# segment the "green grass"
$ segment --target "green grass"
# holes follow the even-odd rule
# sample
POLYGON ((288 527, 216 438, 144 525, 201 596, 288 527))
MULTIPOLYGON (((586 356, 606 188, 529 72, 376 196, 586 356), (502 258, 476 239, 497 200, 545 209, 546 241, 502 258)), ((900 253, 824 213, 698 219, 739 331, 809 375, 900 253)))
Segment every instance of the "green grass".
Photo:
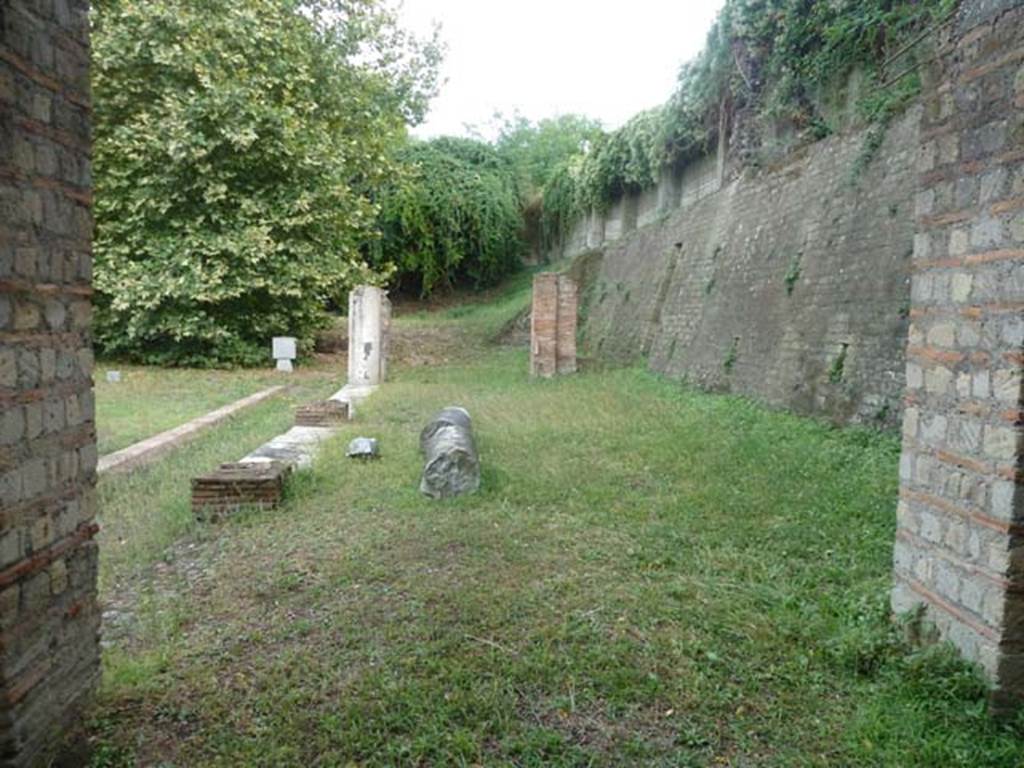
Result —
POLYGON ((95 376, 97 435, 100 455, 107 454, 164 431, 178 426, 194 418, 265 388, 283 381, 270 370, 235 370, 227 371, 180 369, 160 369, 151 367, 101 363, 97 368, 95 376), (107 382, 107 370, 121 370, 122 380, 116 383, 107 382))
MULTIPOLYGON (((163 557, 167 548, 186 534, 198 531, 190 512, 189 479, 211 470, 223 462, 236 460, 292 425, 294 407, 302 402, 325 397, 338 388, 339 375, 329 370, 317 370, 296 378, 288 391, 232 417, 220 426, 199 436, 149 468, 127 474, 114 473, 100 478, 98 485, 101 557, 100 588, 103 595, 115 594, 136 580, 140 571, 163 557)), ((119 391, 107 400, 110 408, 127 408, 128 400, 139 414, 159 419, 169 387, 154 384, 148 397, 141 391, 135 391, 125 399, 119 391)), ((198 372, 172 370, 163 372, 174 381, 199 381, 198 372)), ((154 368, 140 368, 133 371, 137 379, 159 381, 160 373, 154 368)), ((243 390, 247 383, 241 378, 233 384, 243 390)), ((265 380, 252 387, 258 390, 265 380)))
MULTIPOLYGON (((945 647, 915 652, 900 641, 886 613, 897 485, 895 437, 861 430, 838 430, 733 398, 699 394, 633 369, 536 382, 528 380, 526 351, 485 348, 467 359, 443 367, 395 368, 394 381, 378 392, 278 511, 248 514, 204 533, 151 576, 138 580, 138 634, 107 649, 104 684, 90 734, 97 748, 94 765, 281 766, 509 765, 530 766, 1012 766, 1024 764, 1021 733, 986 717, 983 685, 945 647), (456 402, 472 412, 485 470, 481 493, 451 502, 433 503, 418 494, 417 432, 436 409, 456 402), (346 441, 357 434, 380 438, 383 458, 360 464, 343 458, 346 441)), ((136 481, 139 494, 157 477, 161 509, 179 515, 195 459, 180 453, 136 481)), ((204 440, 204 459, 235 458, 235 444, 277 427, 270 405, 204 440)), ((465 309, 432 319, 480 339, 478 328, 499 326, 497 310, 465 309)), ((108 488, 104 498, 105 534, 139 513, 140 495, 117 496, 108 488)))

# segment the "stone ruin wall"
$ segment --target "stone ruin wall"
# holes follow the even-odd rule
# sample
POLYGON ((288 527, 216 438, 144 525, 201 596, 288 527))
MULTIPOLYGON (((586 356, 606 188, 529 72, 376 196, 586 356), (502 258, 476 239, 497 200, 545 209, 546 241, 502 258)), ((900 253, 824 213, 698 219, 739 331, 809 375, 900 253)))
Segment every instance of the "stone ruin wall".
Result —
POLYGON ((865 130, 836 136, 800 149, 772 167, 722 180, 722 164, 713 154, 680 171, 665 174, 656 188, 618 200, 605 215, 592 214, 578 224, 560 254, 571 258, 590 253, 583 295, 583 354, 625 362, 646 360, 652 370, 714 390, 745 394, 802 413, 823 415, 835 421, 897 425, 904 386, 904 350, 910 300, 910 264, 914 238, 914 188, 920 109, 915 107, 892 124, 881 147, 864 170, 856 171, 866 139, 865 130))
POLYGON ((96 597, 97 548, 94 536, 96 454, 90 337, 91 255, 88 8, 86 0, 7 0, 0 4, 0 765, 31 765, 39 762, 91 693, 99 676, 99 614, 96 597))
POLYGON ((1019 0, 986 0, 965 4, 926 94, 917 165, 911 321, 907 343, 906 388, 892 604, 898 614, 922 610, 926 619, 967 658, 979 662, 995 685, 994 708, 1008 711, 1024 702, 1024 325, 1024 4, 1019 0))

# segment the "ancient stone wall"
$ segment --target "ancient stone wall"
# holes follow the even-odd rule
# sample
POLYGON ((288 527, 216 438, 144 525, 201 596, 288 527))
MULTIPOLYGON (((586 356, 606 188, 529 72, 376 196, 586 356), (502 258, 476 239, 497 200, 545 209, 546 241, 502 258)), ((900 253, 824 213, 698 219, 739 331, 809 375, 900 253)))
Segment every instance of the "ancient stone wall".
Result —
POLYGON ((90 323, 91 236, 89 144, 88 9, 86 0, 6 0, 0 4, 0 766, 37 764, 94 688, 99 673, 98 612, 96 597, 97 548, 92 539, 96 464, 90 323))
MULTIPOLYGON (((606 216, 589 218, 590 247, 602 231, 600 269, 583 293, 584 354, 623 361, 646 360, 653 370, 712 389, 746 394, 803 413, 824 415, 836 421, 896 425, 902 405, 904 348, 910 299, 909 268, 914 236, 913 212, 919 109, 915 107, 889 127, 883 144, 865 165, 866 131, 835 136, 797 151, 779 165, 723 181, 722 164, 712 155, 680 171, 666 173, 657 189, 637 196, 634 204, 616 203, 606 216)), ((580 253, 578 234, 567 242, 580 253)))
POLYGON ((898 613, 923 608, 927 619, 968 658, 980 663, 996 686, 995 706, 1000 710, 1024 703, 1024 494, 1022 471, 1022 372, 1024 368, 1024 5, 1019 1, 989 0, 964 3, 949 48, 940 59, 937 82, 927 89, 917 168, 917 232, 914 245, 911 322, 906 362, 907 404, 904 415, 893 605, 898 613))

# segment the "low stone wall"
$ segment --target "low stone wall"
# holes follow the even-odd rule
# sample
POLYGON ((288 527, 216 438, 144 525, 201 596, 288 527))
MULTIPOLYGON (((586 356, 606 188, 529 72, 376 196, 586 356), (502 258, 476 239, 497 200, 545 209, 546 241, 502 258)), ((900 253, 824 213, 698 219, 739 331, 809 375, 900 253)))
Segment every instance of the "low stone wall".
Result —
POLYGON ((895 425, 899 417, 904 381, 903 360, 910 299, 909 266, 913 246, 914 166, 921 109, 914 108, 891 126, 872 160, 858 173, 867 136, 862 132, 833 137, 797 151, 778 167, 745 174, 722 186, 718 158, 710 156, 683 171, 666 172, 658 188, 615 205, 598 225, 591 215, 590 233, 601 232, 600 265, 583 295, 584 354, 621 361, 646 360, 653 370, 715 390, 743 393, 799 412, 825 416, 836 421, 895 425))

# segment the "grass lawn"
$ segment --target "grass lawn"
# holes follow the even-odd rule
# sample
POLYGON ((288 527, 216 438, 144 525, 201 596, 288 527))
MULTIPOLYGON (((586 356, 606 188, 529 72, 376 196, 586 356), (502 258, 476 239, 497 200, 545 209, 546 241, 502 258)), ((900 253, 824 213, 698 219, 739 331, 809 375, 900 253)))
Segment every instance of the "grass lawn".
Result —
POLYGON ((272 370, 245 370, 223 371, 181 369, 165 369, 100 362, 96 371, 96 411, 99 451, 101 455, 115 451, 163 431, 180 425, 196 417, 282 381, 272 370), (107 382, 107 370, 121 371, 122 381, 115 383, 107 382))
POLYGON ((246 514, 217 528, 196 531, 187 519, 187 478, 200 466, 232 458, 288 422, 286 403, 267 403, 148 471, 103 481, 103 599, 120 606, 130 593, 131 632, 115 632, 105 656, 104 684, 89 735, 97 746, 94 764, 204 766, 992 766, 1024 766, 1022 732, 987 719, 980 681, 943 646, 918 652, 901 643, 886 610, 897 487, 898 442, 892 435, 835 429, 734 398, 695 393, 636 369, 584 374, 548 382, 529 381, 525 350, 480 345, 526 298, 517 290, 480 309, 453 309, 397 322, 456 333, 469 352, 443 366, 395 366, 393 381, 378 392, 278 511, 246 514), (472 411, 484 465, 483 489, 475 496, 437 504, 418 494, 418 431, 436 409, 457 402, 472 411), (345 460, 344 446, 355 434, 381 438, 383 458, 372 464, 345 460), (144 532, 165 516, 179 521, 154 540, 144 532))

